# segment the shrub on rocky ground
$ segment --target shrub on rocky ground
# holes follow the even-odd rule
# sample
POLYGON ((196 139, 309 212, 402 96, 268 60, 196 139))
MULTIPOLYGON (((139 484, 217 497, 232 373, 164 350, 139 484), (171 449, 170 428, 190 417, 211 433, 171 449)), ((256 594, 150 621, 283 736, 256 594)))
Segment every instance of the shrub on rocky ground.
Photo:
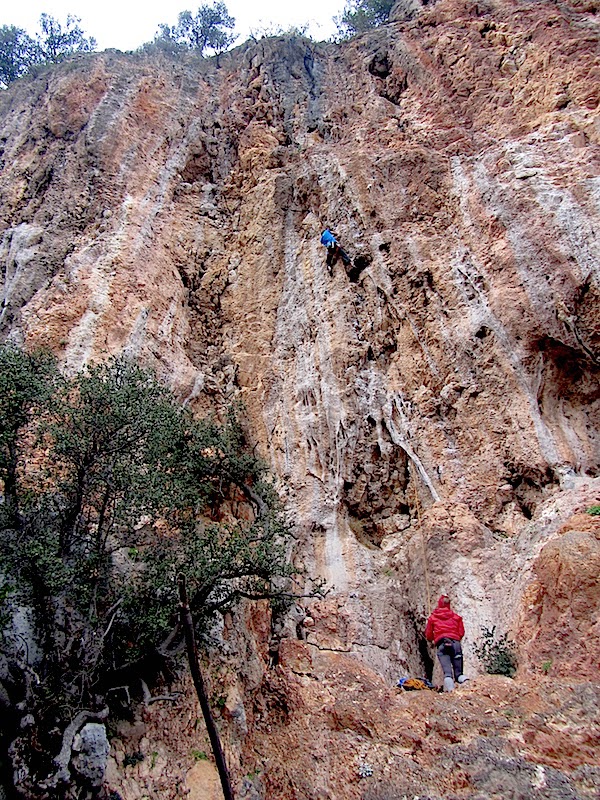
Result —
POLYGON ((514 642, 509 639, 507 634, 496 637, 496 625, 489 629, 482 626, 482 639, 474 645, 475 652, 488 674, 496 674, 513 678, 517 668, 517 659, 514 642))

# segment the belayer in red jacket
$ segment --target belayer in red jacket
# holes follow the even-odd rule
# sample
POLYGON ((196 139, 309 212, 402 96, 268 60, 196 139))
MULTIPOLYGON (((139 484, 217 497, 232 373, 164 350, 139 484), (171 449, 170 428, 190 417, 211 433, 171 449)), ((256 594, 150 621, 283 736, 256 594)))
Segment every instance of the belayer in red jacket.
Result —
POLYGON ((444 674, 444 691, 453 691, 455 681, 462 683, 467 680, 463 673, 463 659, 461 641, 464 635, 463 619, 450 608, 450 598, 444 594, 439 597, 437 608, 432 612, 427 621, 425 632, 426 639, 434 643, 437 649, 437 655, 444 674))

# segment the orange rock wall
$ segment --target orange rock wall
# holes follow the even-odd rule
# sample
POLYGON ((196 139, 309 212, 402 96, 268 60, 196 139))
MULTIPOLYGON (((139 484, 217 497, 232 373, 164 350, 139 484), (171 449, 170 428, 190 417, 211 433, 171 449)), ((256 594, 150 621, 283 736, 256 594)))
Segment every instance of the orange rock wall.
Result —
MULTIPOLYGON (((4 337, 54 348, 68 371, 122 350, 151 366, 200 414, 242 398, 248 410, 248 431, 275 471, 298 536, 297 563, 324 577, 333 591, 314 607, 306 648, 360 661, 391 687, 400 674, 420 674, 424 667, 418 645, 430 603, 445 589, 465 619, 467 663, 473 675, 479 668, 472 649, 483 627, 495 625, 518 641, 523 673, 537 674, 549 659, 558 674, 587 680, 598 665, 597 534, 581 523, 565 533, 563 525, 600 499, 598 263, 600 218, 598 25, 595 4, 440 0, 404 22, 396 22, 337 46, 291 37, 250 42, 215 61, 109 52, 80 58, 17 84, 0 97, 0 256, 4 292, 0 323, 4 337), (355 261, 349 273, 338 263, 329 275, 318 235, 328 222, 355 261)), ((263 678, 245 676, 230 691, 240 697, 263 678)), ((264 652, 251 669, 268 677, 264 652)), ((280 796, 325 797, 299 789, 280 796)), ((234 748, 242 760, 242 734, 234 748)))

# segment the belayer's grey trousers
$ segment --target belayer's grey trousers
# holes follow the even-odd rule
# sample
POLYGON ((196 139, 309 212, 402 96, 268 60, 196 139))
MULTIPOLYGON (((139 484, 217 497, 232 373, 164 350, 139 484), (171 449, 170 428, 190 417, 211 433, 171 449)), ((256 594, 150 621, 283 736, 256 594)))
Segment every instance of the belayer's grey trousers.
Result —
POLYGON ((456 681, 463 672, 463 658, 461 645, 460 641, 446 638, 437 643, 437 655, 439 660, 445 677, 449 677, 456 681))

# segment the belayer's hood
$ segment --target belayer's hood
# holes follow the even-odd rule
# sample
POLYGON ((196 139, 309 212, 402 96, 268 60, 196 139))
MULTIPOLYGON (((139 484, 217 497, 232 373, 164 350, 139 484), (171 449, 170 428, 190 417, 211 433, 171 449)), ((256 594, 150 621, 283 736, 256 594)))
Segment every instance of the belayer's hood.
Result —
POLYGON ((435 619, 440 620, 450 619, 456 616, 454 611, 448 606, 444 606, 442 607, 438 606, 432 613, 432 615, 435 619))

